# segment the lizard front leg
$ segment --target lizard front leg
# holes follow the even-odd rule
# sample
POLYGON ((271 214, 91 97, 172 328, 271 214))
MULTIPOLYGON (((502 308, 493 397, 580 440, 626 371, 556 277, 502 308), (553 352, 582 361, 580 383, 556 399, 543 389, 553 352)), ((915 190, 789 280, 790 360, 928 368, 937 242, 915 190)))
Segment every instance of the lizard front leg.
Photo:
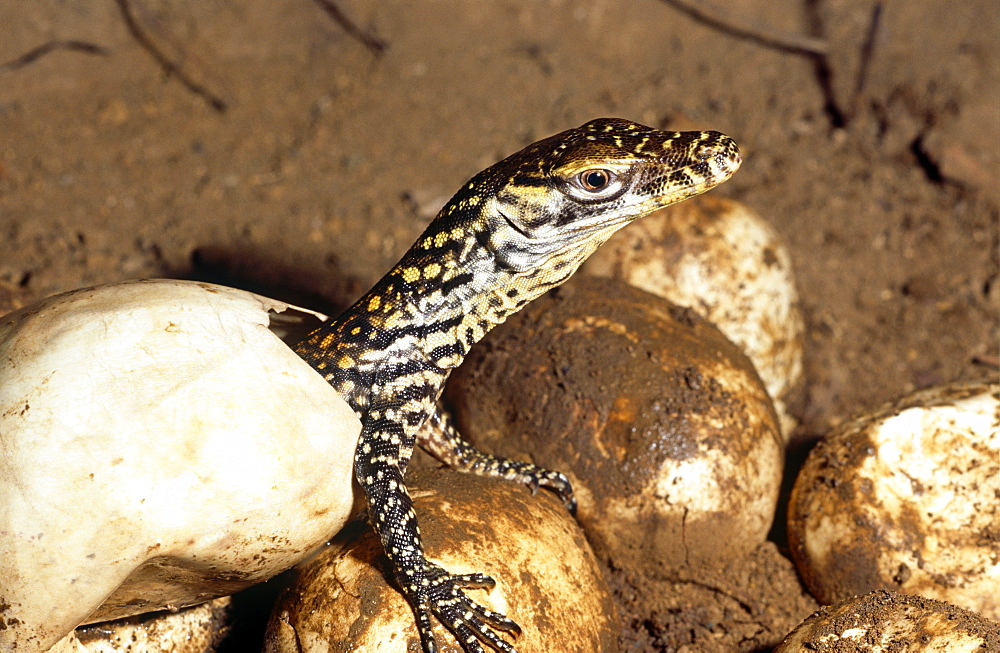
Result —
POLYGON ((499 636, 496 629, 520 635, 519 625, 505 616, 482 607, 466 596, 465 588, 492 588, 496 581, 484 574, 452 574, 427 560, 423 550, 416 516, 402 474, 414 446, 416 426, 409 427, 416 417, 398 401, 375 401, 363 419, 363 427, 355 457, 355 474, 366 496, 370 521, 378 534, 392 565, 396 581, 414 610, 424 652, 435 653, 438 649, 433 633, 431 615, 435 617, 450 631, 469 653, 483 653, 482 642, 503 653, 517 653, 512 645, 499 636))
POLYGON ((527 484, 534 493, 540 487, 546 487, 557 493, 571 514, 575 515, 577 506, 570 482, 563 473, 521 461, 493 456, 478 450, 462 438, 447 412, 439 401, 434 412, 422 425, 417 435, 417 444, 435 458, 452 468, 482 476, 501 478, 527 484))

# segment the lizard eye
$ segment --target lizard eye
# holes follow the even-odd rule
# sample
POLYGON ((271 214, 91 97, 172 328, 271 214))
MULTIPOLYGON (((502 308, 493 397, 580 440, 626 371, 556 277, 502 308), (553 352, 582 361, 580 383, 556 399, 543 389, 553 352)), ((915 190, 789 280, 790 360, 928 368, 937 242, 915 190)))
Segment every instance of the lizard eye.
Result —
POLYGON ((604 190, 611 184, 615 177, 614 173, 606 169, 594 168, 596 169, 585 170, 577 175, 577 181, 580 187, 589 192, 597 193, 604 190))
POLYGON ((572 197, 578 201, 584 202, 605 201, 615 198, 627 189, 629 175, 617 170, 609 168, 594 167, 582 170, 564 178, 564 190, 572 197))

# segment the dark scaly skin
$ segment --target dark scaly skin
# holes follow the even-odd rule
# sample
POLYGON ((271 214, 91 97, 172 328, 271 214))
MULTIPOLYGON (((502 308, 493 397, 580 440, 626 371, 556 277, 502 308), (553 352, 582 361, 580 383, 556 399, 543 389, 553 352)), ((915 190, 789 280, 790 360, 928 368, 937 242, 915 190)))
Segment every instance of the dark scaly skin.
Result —
POLYGON ((533 144, 473 177, 449 202, 401 260, 374 288, 342 315, 318 328, 294 348, 342 394, 361 419, 363 427, 355 457, 355 474, 366 495, 370 519, 391 562, 399 586, 413 608, 425 652, 437 651, 431 616, 436 617, 470 653, 483 652, 483 644, 508 653, 516 651, 497 631, 519 634, 521 629, 506 616, 484 609, 465 595, 465 588, 492 588, 494 580, 483 574, 453 575, 427 560, 403 475, 416 442, 447 463, 475 473, 518 480, 534 488, 544 486, 555 490, 571 510, 576 507, 568 479, 560 473, 483 454, 464 443, 436 405, 449 372, 460 364, 472 344, 535 297, 566 280, 597 247, 628 222, 662 207, 704 192, 729 178, 741 162, 735 142, 718 132, 664 132, 619 119, 598 119, 533 144))
POLYGON ((543 485, 557 493, 570 513, 575 515, 577 506, 568 477, 560 472, 542 468, 532 464, 510 459, 500 458, 478 451, 462 438, 452 423, 448 412, 438 403, 435 411, 423 424, 417 438, 417 444, 434 457, 452 468, 484 476, 495 477, 526 484, 535 492, 543 485))

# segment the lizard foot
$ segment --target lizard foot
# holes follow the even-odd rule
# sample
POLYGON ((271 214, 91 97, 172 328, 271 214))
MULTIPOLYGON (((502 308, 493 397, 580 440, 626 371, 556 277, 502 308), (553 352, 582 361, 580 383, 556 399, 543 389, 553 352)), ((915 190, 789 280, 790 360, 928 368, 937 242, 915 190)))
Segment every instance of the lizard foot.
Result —
POLYGON ((432 630, 432 614, 452 633, 467 653, 485 653, 482 642, 501 653, 517 653, 515 648, 496 633, 494 629, 520 635, 521 629, 515 622, 504 615, 484 608, 466 596, 462 588, 477 588, 492 589, 496 583, 490 576, 478 573, 454 575, 435 565, 428 563, 417 577, 421 578, 406 589, 416 595, 411 603, 415 608, 417 625, 424 653, 437 653, 438 649, 432 630))
POLYGON ((533 469, 522 474, 521 478, 527 483, 533 494, 542 486, 546 487, 555 492, 562 501, 571 515, 575 516, 577 511, 577 504, 570 481, 562 472, 531 466, 533 469))

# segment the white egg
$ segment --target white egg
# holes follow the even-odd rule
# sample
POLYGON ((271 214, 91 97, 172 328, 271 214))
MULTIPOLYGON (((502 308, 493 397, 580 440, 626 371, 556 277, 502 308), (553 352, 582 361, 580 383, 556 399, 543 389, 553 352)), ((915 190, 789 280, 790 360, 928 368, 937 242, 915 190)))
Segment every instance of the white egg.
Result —
POLYGON ((811 452, 796 481, 790 501, 788 527, 791 549, 797 566, 812 593, 823 603, 833 603, 878 587, 945 601, 997 620, 1000 613, 1000 383, 983 381, 952 384, 919 391, 840 425, 824 437, 811 452))
POLYGON ((288 305, 243 291, 196 282, 150 280, 93 287, 56 296, 0 317, 0 588, 0 650, 41 651, 81 624, 194 604, 225 595, 275 575, 307 556, 341 528, 353 510, 352 458, 360 428, 359 419, 329 384, 268 329, 270 311, 284 311, 288 305))

